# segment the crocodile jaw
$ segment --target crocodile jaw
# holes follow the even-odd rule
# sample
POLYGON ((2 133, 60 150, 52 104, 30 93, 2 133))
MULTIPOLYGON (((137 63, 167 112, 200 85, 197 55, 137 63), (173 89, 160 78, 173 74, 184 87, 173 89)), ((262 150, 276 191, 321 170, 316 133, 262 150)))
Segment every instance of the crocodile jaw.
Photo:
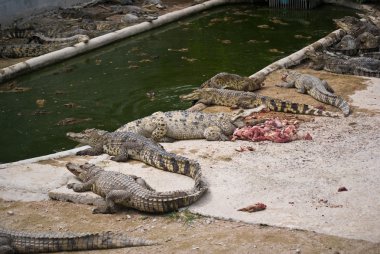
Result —
POLYGON ((78 142, 82 144, 86 144, 92 146, 98 144, 100 141, 101 143, 102 138, 107 132, 102 130, 94 129, 87 129, 79 133, 69 132, 66 135, 68 138, 74 141, 78 142))
POLYGON ((183 100, 199 100, 200 98, 199 92, 195 91, 191 92, 190 94, 184 95, 180 95, 180 99, 183 100))

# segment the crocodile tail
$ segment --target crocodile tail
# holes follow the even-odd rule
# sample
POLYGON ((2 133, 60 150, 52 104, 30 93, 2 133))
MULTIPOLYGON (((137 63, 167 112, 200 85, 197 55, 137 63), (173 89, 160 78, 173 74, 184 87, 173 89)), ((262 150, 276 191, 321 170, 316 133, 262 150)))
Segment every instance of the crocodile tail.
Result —
POLYGON ((313 115, 322 116, 332 117, 336 117, 339 115, 334 113, 322 110, 317 108, 310 105, 300 103, 296 103, 280 100, 275 99, 271 99, 267 97, 263 97, 265 98, 262 98, 262 103, 267 106, 270 110, 277 112, 281 112, 297 114, 313 115))
POLYGON ((22 232, 0 229, 0 235, 4 235, 6 237, 11 238, 11 247, 18 253, 45 253, 65 251, 91 250, 100 249, 122 248, 126 247, 152 245, 156 243, 139 238, 130 238, 126 235, 109 232, 95 233, 96 234, 82 233, 75 234, 73 233, 40 233, 22 232))
POLYGON ((340 108, 344 115, 344 116, 348 116, 350 113, 350 109, 348 104, 342 97, 338 96, 329 96, 325 94, 320 93, 318 90, 314 89, 313 89, 308 92, 313 95, 311 96, 321 102, 340 108))
POLYGON ((183 175, 188 176, 195 180, 195 185, 197 186, 203 184, 201 183, 202 175, 200 165, 199 163, 193 160, 171 153, 169 153, 163 150, 151 149, 144 149, 142 156, 144 161, 145 161, 150 165, 163 170, 183 175))
POLYGON ((194 203, 208 190, 207 186, 203 186, 199 188, 194 187, 190 190, 181 191, 177 191, 161 192, 150 193, 145 202, 141 203, 143 206, 140 210, 155 213, 164 213, 168 212, 175 211, 182 207, 188 206, 194 203))
POLYGON ((370 77, 380 78, 380 71, 376 71, 365 69, 359 68, 355 68, 353 72, 354 75, 370 77))

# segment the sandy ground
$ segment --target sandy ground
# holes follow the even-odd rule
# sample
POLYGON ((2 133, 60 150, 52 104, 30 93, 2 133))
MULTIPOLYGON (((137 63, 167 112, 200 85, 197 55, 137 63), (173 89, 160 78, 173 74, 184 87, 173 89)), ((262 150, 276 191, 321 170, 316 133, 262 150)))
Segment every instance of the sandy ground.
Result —
MULTIPOLYGON (((160 246, 145 247, 111 251, 106 253, 141 253, 149 251, 171 253, 199 252, 204 253, 301 253, 380 253, 380 201, 378 197, 380 176, 378 169, 380 154, 378 126, 380 126, 380 79, 366 79, 301 69, 301 71, 311 73, 326 79, 335 90, 350 102, 354 112, 347 118, 329 118, 275 114, 285 118, 296 117, 302 122, 300 131, 311 133, 313 140, 279 144, 267 142, 254 143, 245 141, 228 142, 182 141, 164 145, 167 150, 198 160, 210 187, 209 192, 187 210, 203 216, 197 216, 186 211, 162 216, 155 216, 129 211, 123 211, 114 215, 91 215, 92 206, 48 200, 48 192, 58 193, 73 201, 87 204, 101 202, 97 196, 89 194, 82 196, 74 193, 64 187, 54 190, 73 180, 73 176, 63 167, 67 161, 94 162, 111 169, 142 176, 151 185, 158 190, 171 190, 190 187, 194 183, 189 178, 164 172, 147 166, 139 162, 117 163, 108 160, 108 156, 90 157, 81 158, 74 156, 22 165, 7 166, 0 171, 0 225, 11 228, 35 231, 57 231, 92 232, 105 230, 126 231, 132 235, 160 241, 160 246), (266 210, 254 213, 240 212, 236 209, 262 201, 268 206, 266 210), (242 152, 235 151, 242 145, 251 145, 256 151, 242 152), (338 192, 338 188, 345 186, 347 192, 338 192), (27 200, 30 202, 8 201, 4 200, 27 200)), ((275 88, 279 73, 274 73, 269 76, 261 93, 300 102, 305 102, 316 106, 321 104, 306 95, 297 94, 294 90, 275 88)))

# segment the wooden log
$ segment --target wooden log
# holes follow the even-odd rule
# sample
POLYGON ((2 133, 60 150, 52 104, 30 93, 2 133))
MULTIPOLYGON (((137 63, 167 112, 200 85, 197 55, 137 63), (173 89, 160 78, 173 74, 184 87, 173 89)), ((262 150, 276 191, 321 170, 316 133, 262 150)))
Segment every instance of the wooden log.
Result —
POLYGON ((320 49, 325 48, 340 40, 346 33, 342 29, 338 29, 329 34, 323 38, 286 57, 279 60, 271 64, 259 71, 249 77, 250 78, 256 80, 256 82, 264 82, 266 76, 272 72, 282 68, 287 68, 299 64, 305 57, 305 53, 308 51, 315 51, 320 49))

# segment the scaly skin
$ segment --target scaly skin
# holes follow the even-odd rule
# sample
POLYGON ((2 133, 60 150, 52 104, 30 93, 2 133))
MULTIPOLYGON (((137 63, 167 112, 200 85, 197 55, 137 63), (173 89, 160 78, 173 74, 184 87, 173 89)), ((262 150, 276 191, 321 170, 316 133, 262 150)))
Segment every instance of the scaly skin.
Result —
POLYGON ((276 85, 280 87, 292 88, 296 88, 299 93, 306 93, 308 94, 317 100, 334 106, 340 108, 343 112, 344 116, 348 116, 350 112, 349 106, 347 102, 340 97, 334 94, 333 89, 328 85, 326 81, 323 81, 316 77, 311 75, 299 73, 300 72, 289 70, 285 70, 282 75, 282 79, 285 83, 280 84, 276 85))
POLYGON ((356 55, 358 52, 358 44, 356 38, 351 35, 345 35, 341 40, 341 41, 331 48, 333 51, 342 53, 343 54, 351 56, 356 55))
POLYGON ((312 60, 314 69, 323 69, 330 72, 341 74, 346 74, 380 78, 380 60, 372 58, 366 57, 349 57, 339 56, 329 53, 330 54, 318 52, 313 53, 308 51, 307 56, 312 60))
POLYGON ((340 42, 330 49, 331 50, 337 53, 346 54, 344 55, 353 56, 361 53, 374 52, 378 52, 379 50, 379 46, 380 36, 375 36, 368 32, 365 32, 361 34, 356 38, 351 35, 347 35, 342 38, 340 42))
POLYGON ((92 148, 81 151, 76 154, 81 155, 98 155, 104 152, 114 156, 113 160, 118 161, 125 161, 129 158, 141 161, 156 168, 171 172, 188 176, 194 179, 195 184, 193 189, 186 191, 180 191, 164 193, 157 193, 153 190, 137 182, 132 177, 117 173, 109 173, 103 170, 102 176, 97 184, 93 186, 89 179, 80 178, 86 182, 80 187, 73 187, 75 191, 86 190, 91 187, 94 192, 106 198, 108 204, 105 210, 98 210, 101 212, 109 212, 109 208, 113 206, 107 200, 118 199, 125 207, 130 207, 147 212, 165 212, 172 211, 196 201, 207 189, 207 185, 202 178, 202 172, 199 163, 197 162, 175 154, 166 152, 162 146, 149 139, 137 134, 129 132, 110 132, 94 129, 88 129, 80 133, 66 133, 69 138, 80 143, 90 145, 92 148), (112 190, 123 190, 121 196, 117 196, 117 192, 113 192, 109 198, 106 193, 112 190), (162 199, 157 199, 157 195, 162 195, 162 199), (132 192, 126 197, 128 191, 132 192), (103 181, 106 177, 108 179, 103 181))
POLYGON ((236 74, 232 74, 223 72, 216 75, 202 84, 200 88, 221 88, 234 90, 245 91, 254 91, 260 89, 263 85, 262 81, 257 81, 249 78, 247 77, 243 77, 236 74))
POLYGON ((233 134, 233 132, 236 128, 245 126, 243 119, 252 112, 248 110, 247 112, 231 113, 212 113, 184 111, 157 112, 151 115, 128 123, 116 130, 116 132, 130 132, 137 133, 145 137, 150 138, 158 142, 172 142, 176 140, 199 139, 205 139, 211 141, 225 141, 229 140, 229 136, 233 134))
MULTIPOLYGON (((119 205, 124 207, 136 209, 140 211, 152 213, 164 213, 178 210, 179 208, 190 205, 198 200, 207 190, 207 185, 197 186, 189 190, 183 190, 164 192, 157 192, 151 189, 146 188, 142 185, 136 182, 133 178, 128 175, 112 171, 106 171, 101 168, 91 164, 85 164, 80 166, 69 162, 66 166, 72 173, 78 176, 83 183, 82 184, 74 183, 67 186, 77 192, 92 191, 106 199, 106 206, 94 209, 94 213, 111 213, 115 212, 115 205, 119 205)), ((183 171, 177 171, 176 173, 187 174, 183 171)), ((200 178, 200 168, 196 177, 200 178)))
POLYGON ((356 37, 365 32, 368 32, 376 36, 376 35, 380 35, 380 29, 374 25, 374 24, 367 20, 362 20, 354 17, 348 16, 345 17, 340 19, 334 19, 334 21, 338 27, 342 29, 348 34, 352 35, 356 37))
POLYGON ((364 53, 360 55, 363 57, 371 58, 375 59, 380 60, 380 52, 370 52, 368 53, 364 53))
POLYGON ((32 30, 15 30, 15 32, 8 35, 9 38, 28 38, 29 42, 22 44, 10 44, 0 45, 0 58, 12 58, 29 57, 33 57, 45 54, 62 48, 72 46, 80 42, 84 42, 87 43, 90 38, 86 35, 80 35, 80 34, 69 37, 57 38, 49 37, 45 36, 41 33, 37 33, 32 30), (36 41, 39 43, 29 43, 32 41, 36 41))
POLYGON ((37 233, 9 230, 0 228, 0 253, 46 253, 66 251, 73 251, 88 250, 103 249, 120 248, 136 246, 145 246, 154 244, 156 243, 139 238, 131 238, 124 234, 120 234, 109 232, 97 233, 93 234, 87 233, 76 233, 78 234, 63 232, 65 233, 52 233, 54 232, 37 233))
POLYGON ((250 108, 255 108, 261 105, 264 105, 272 111, 289 113, 313 115, 333 117, 337 117, 338 115, 331 112, 321 110, 309 105, 290 102, 282 100, 256 94, 252 92, 233 91, 231 90, 211 88, 204 88, 202 89, 198 89, 187 95, 179 96, 183 100, 195 100, 199 103, 202 103, 208 105, 218 105, 231 107, 250 108))
POLYGON ((199 163, 181 156, 172 153, 168 153, 162 146, 153 141, 138 134, 130 132, 111 132, 95 129, 87 129, 80 133, 75 133, 71 132, 67 133, 67 137, 82 144, 90 145, 91 148, 78 152, 77 155, 98 155, 105 153, 115 157, 111 158, 116 161, 127 161, 129 158, 141 161, 156 168, 175 173, 186 175, 194 179, 196 187, 203 187, 205 184, 202 179, 202 175, 199 163))

